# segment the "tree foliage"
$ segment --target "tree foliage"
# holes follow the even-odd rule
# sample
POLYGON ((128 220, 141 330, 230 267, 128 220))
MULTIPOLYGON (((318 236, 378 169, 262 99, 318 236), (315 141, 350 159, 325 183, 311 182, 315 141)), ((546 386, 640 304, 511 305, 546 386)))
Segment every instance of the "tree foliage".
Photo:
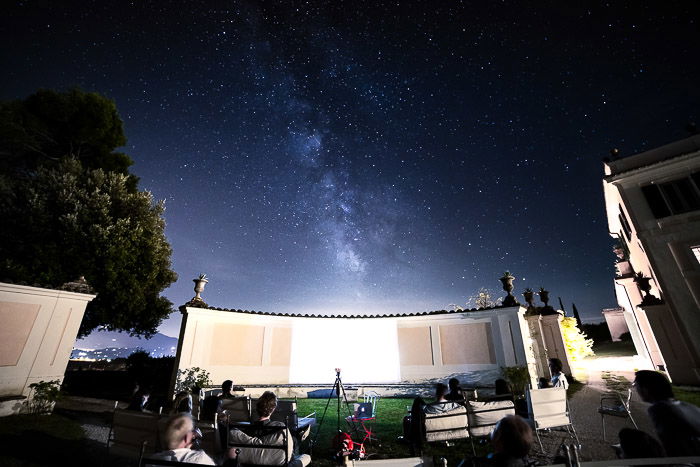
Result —
POLYGON ((170 262, 171 249, 164 235, 163 203, 155 203, 150 193, 135 189, 135 178, 126 171, 131 159, 113 151, 115 146, 126 142, 114 104, 101 96, 74 91, 64 94, 43 91, 21 102, 0 105, 0 125, 2 134, 10 134, 12 138, 0 147, 0 213, 4 225, 0 232, 0 279, 56 287, 83 275, 98 295, 88 306, 79 332, 82 337, 100 325, 109 330, 123 330, 135 335, 151 335, 172 310, 172 304, 158 294, 177 279, 170 262), (21 116, 26 120, 7 122, 8 113, 21 116))
POLYGON ((56 164, 64 157, 69 156, 76 158, 88 169, 101 168, 106 171, 120 173, 129 176, 127 186, 135 192, 138 179, 127 170, 134 163, 129 156, 114 150, 126 143, 123 127, 114 102, 96 93, 89 93, 74 89, 68 92, 62 93, 49 90, 41 90, 24 100, 0 103, 0 168, 3 174, 10 174, 16 177, 31 176, 38 167, 56 164))
POLYGON ((175 388, 175 393, 178 393, 182 391, 191 391, 203 388, 211 384, 211 381, 209 372, 199 367, 192 367, 185 369, 178 369, 177 372, 175 388))
POLYGON ((574 317, 563 317, 561 325, 563 338, 569 357, 573 361, 579 361, 588 356, 595 355, 592 349, 594 341, 592 339, 588 339, 585 333, 578 328, 577 322, 574 317))
POLYGON ((501 304, 501 298, 494 298, 492 292, 488 289, 482 286, 476 293, 468 297, 466 304, 470 308, 492 308, 501 304))

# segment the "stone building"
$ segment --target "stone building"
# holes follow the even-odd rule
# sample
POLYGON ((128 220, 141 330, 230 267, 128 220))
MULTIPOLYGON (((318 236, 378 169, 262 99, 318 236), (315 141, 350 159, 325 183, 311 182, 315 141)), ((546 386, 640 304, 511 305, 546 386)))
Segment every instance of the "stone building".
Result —
POLYGON ((650 360, 655 368, 667 371, 675 383, 700 384, 700 275, 700 134, 637 154, 621 157, 614 153, 612 158, 604 162, 605 174, 603 182, 609 232, 619 242, 615 249, 618 259, 616 276, 614 280, 618 304, 623 308, 626 321, 638 353, 650 360))

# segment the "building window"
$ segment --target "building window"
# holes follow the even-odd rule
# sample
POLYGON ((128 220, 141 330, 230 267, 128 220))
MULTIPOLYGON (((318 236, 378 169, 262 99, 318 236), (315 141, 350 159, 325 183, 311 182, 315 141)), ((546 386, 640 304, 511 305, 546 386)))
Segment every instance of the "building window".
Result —
POLYGON ((657 185, 648 185, 641 188, 654 217, 658 219, 659 218, 670 216, 671 212, 663 198, 657 185))
POLYGON ((660 218, 692 211, 700 210, 700 172, 696 172, 690 176, 664 183, 647 185, 641 188, 649 206, 655 218, 660 218))
POLYGON ((631 228, 628 220, 621 205, 618 205, 619 211, 619 220, 622 227, 625 235, 628 242, 631 240, 631 228))
POLYGON ((700 263, 700 246, 694 246, 692 247, 691 248, 691 252, 692 251, 697 261, 700 263))

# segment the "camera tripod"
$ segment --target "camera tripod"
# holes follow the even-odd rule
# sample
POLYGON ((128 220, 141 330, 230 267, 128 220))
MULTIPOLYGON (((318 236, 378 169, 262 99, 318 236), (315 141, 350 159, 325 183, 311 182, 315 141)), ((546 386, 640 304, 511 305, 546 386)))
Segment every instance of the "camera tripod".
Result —
POLYGON ((330 390, 326 405, 318 423, 316 434, 312 438, 310 442, 310 452, 313 453, 313 448, 317 441, 331 401, 335 396, 337 407, 337 433, 343 433, 340 427, 341 423, 341 399, 344 401, 349 418, 352 414, 345 390, 340 376, 341 372, 340 368, 335 368, 336 376, 332 389, 330 390))

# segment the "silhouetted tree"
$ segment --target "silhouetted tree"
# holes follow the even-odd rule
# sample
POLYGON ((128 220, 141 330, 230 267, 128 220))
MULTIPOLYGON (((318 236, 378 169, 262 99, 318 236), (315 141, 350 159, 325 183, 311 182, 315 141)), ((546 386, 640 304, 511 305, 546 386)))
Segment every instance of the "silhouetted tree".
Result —
POLYGON ((113 102, 99 95, 75 90, 68 93, 41 91, 25 100, 0 104, 0 217, 4 226, 0 230, 0 280, 59 286, 83 275, 98 295, 88 306, 79 333, 82 337, 100 325, 109 330, 123 330, 135 335, 152 335, 160 323, 172 310, 172 303, 159 293, 177 279, 170 262, 171 249, 164 235, 163 203, 155 203, 150 193, 136 190, 136 178, 127 172, 132 159, 113 150, 125 142, 122 127, 113 102))

